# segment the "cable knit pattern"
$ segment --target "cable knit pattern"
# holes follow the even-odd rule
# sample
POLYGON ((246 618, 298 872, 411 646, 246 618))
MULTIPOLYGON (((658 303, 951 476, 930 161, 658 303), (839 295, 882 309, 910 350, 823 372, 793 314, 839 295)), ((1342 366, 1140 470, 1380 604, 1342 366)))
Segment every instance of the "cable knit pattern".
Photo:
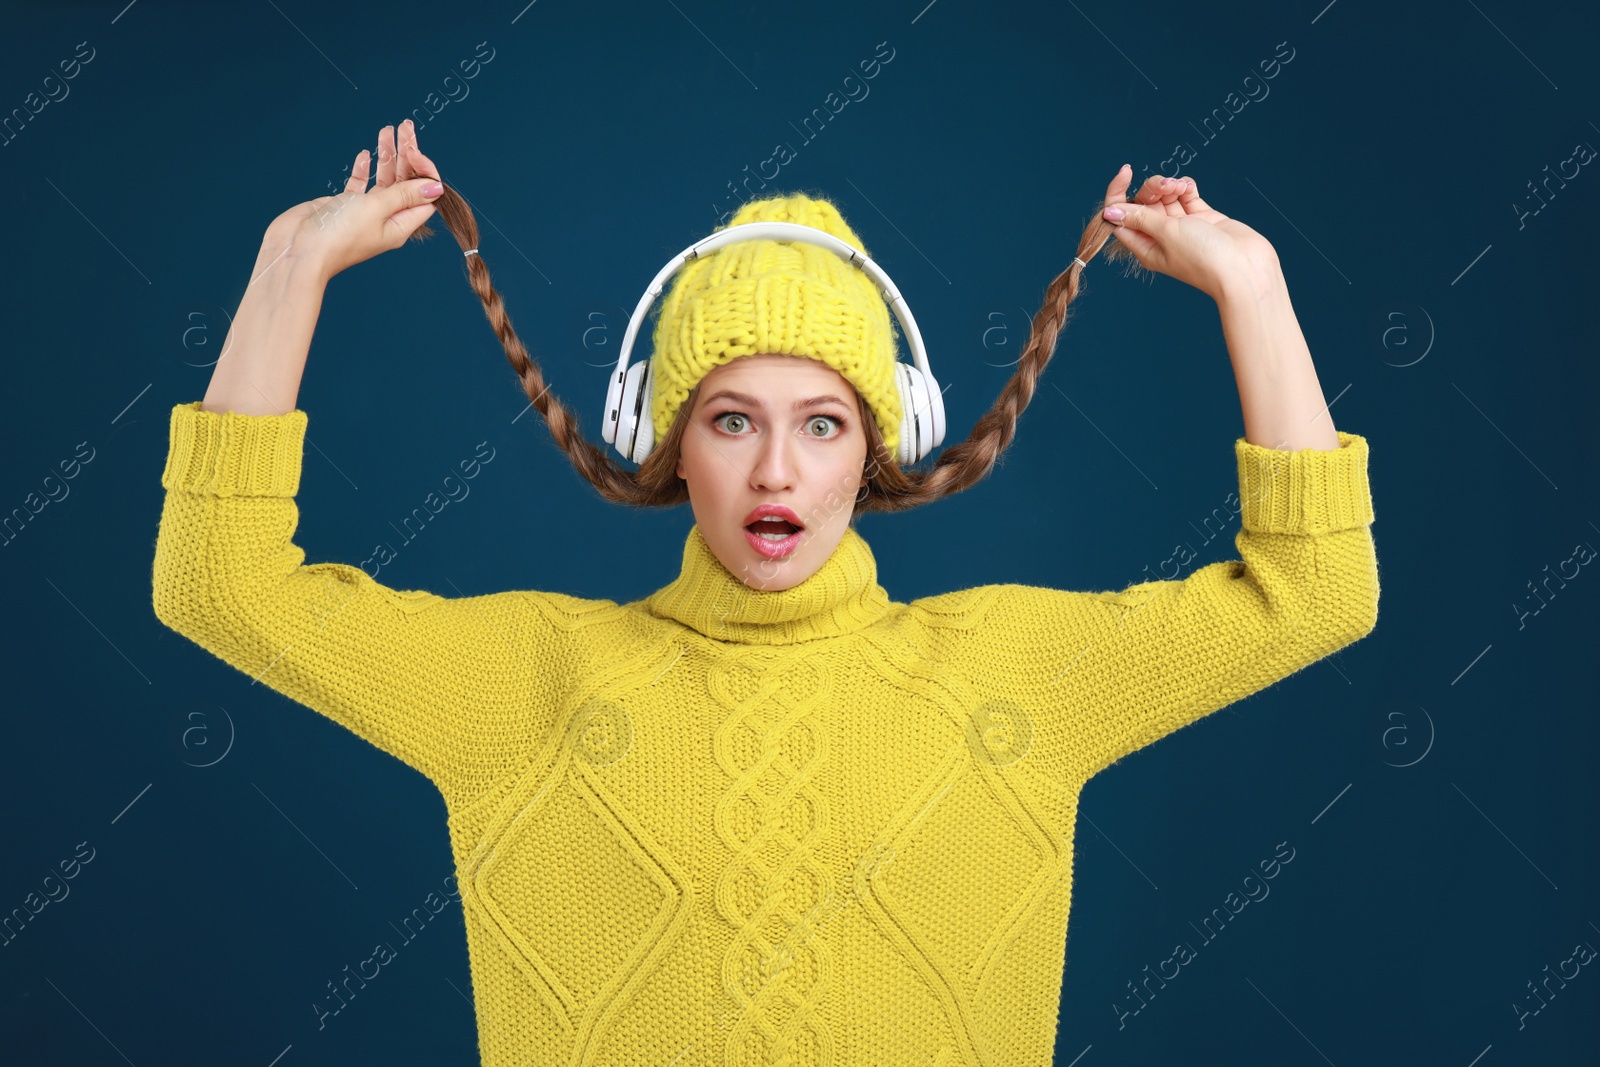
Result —
POLYGON ((691 526, 677 577, 647 598, 626 604, 525 590, 458 599, 388 588, 346 564, 308 564, 293 540, 306 415, 221 414, 174 406, 152 583, 157 618, 240 670, 339 724, 427 776, 443 794, 465 916, 482 1060, 489 1067, 520 1065, 1040 1065, 1051 1062, 1065 954, 1077 799, 1085 780, 1123 757, 1342 648, 1375 627, 1379 590, 1365 438, 1341 432, 1338 450, 1275 451, 1235 440, 1241 508, 1237 558, 1115 592, 1074 592, 1015 584, 986 585, 897 604, 879 584, 870 546, 852 529, 818 573, 788 591, 753 591, 725 569, 691 526))

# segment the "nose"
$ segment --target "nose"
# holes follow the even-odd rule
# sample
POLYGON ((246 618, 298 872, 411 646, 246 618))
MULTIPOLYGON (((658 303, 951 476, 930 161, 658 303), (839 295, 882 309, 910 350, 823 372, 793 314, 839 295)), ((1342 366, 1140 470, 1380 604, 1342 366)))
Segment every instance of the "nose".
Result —
POLYGON ((769 434, 759 446, 750 475, 751 486, 763 491, 773 491, 793 488, 797 480, 797 472, 793 450, 795 445, 792 439, 782 434, 769 434))

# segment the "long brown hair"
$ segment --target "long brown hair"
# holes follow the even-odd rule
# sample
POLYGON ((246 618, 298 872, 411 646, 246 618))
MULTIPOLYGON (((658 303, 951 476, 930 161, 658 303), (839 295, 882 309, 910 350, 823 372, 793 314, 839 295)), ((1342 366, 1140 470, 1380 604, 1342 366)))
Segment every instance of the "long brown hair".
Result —
MULTIPOLYGON (((1074 261, 1048 285, 1013 375, 964 441, 944 448, 930 469, 902 468, 888 452, 873 418, 860 418, 867 437, 867 492, 855 505, 852 521, 862 513, 904 511, 970 488, 987 476, 1015 436, 1018 419, 1035 394, 1038 378, 1052 357, 1060 333, 1070 316, 1068 306, 1082 289, 1081 268, 1074 261)), ((503 299, 491 284, 489 268, 480 253, 466 257, 469 283, 481 299, 485 313, 529 399, 545 419, 554 440, 581 475, 611 502, 641 506, 668 507, 688 501, 687 485, 676 473, 681 439, 697 398, 698 385, 679 408, 670 430, 635 471, 624 467, 610 448, 594 444, 580 432, 580 418, 556 396, 513 329, 503 299)), ((464 199, 446 183, 442 195, 432 202, 463 251, 479 246, 476 218, 464 199)), ((1114 226, 1101 217, 1101 202, 1077 244, 1076 259, 1088 263, 1109 240, 1114 226)), ((1139 264, 1119 241, 1114 243, 1105 258, 1126 261, 1134 271, 1139 264)), ((424 240, 435 233, 425 224, 411 235, 411 240, 424 240)), ((858 411, 867 411, 857 393, 858 411)))

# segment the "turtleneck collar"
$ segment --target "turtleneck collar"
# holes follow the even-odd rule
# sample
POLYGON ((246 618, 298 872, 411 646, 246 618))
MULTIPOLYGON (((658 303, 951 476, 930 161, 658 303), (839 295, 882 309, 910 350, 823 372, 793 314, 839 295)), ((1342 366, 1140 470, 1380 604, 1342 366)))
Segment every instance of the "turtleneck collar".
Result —
POLYGON ((715 640, 764 645, 790 644, 854 632, 879 620, 891 610, 892 602, 886 590, 877 583, 876 561, 865 539, 849 527, 827 562, 809 578, 788 590, 763 591, 752 588, 722 566, 696 523, 686 538, 680 576, 645 600, 646 609, 658 617, 671 618, 715 640))

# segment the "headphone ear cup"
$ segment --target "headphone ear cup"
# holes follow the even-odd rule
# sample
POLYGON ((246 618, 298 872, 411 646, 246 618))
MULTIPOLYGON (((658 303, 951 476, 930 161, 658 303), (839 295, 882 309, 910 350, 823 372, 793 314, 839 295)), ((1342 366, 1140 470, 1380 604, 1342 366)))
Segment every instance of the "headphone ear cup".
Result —
POLYGON ((654 376, 651 370, 651 361, 647 360, 642 363, 642 398, 639 410, 633 459, 637 463, 643 463, 653 451, 655 442, 655 433, 651 413, 653 404, 654 376))
POLYGON ((926 376, 915 366, 897 361, 896 366, 901 399, 902 413, 900 460, 901 464, 914 464, 929 454, 942 441, 942 433, 936 433, 933 405, 936 403, 937 389, 930 390, 926 376))
POLYGON ((920 459, 915 446, 915 430, 912 414, 914 410, 914 395, 908 366, 902 362, 896 361, 895 370, 896 382, 902 412, 897 460, 902 465, 911 465, 920 459))
POLYGON ((649 455, 654 443, 653 425, 649 417, 650 388, 652 381, 649 371, 649 360, 637 361, 628 369, 623 382, 619 403, 615 447, 622 456, 635 462, 641 462, 649 455))
POLYGON ((926 404, 923 420, 927 427, 929 435, 928 447, 924 451, 925 456, 943 443, 946 435, 946 416, 943 400, 943 393, 936 380, 931 375, 913 367, 912 370, 921 384, 926 396, 926 404))
POLYGON ((613 374, 609 380, 601 429, 601 436, 606 443, 615 445, 618 439, 619 421, 620 417, 622 389, 626 376, 626 369, 613 374))

